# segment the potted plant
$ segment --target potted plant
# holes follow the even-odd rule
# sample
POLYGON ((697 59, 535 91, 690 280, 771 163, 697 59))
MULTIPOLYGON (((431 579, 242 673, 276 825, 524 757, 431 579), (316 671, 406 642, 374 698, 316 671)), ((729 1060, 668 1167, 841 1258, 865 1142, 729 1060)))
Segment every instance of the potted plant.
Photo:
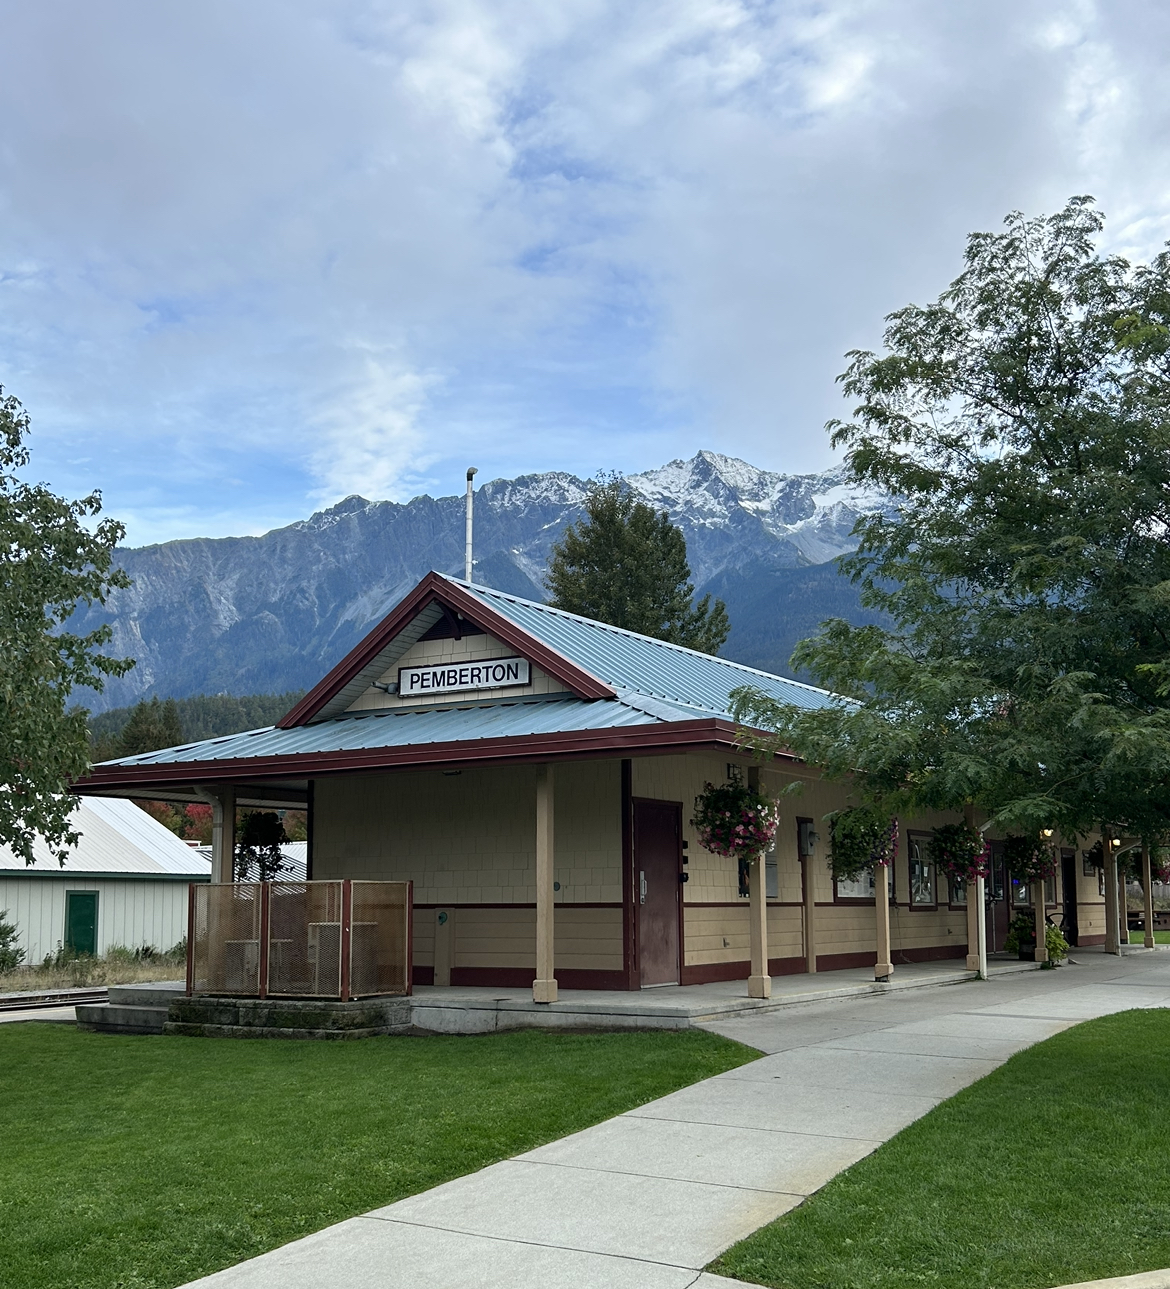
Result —
POLYGON ((855 881, 865 872, 876 867, 887 867, 896 854, 899 834, 897 819, 885 815, 875 807, 863 806, 834 812, 827 816, 830 826, 830 849, 829 862, 834 878, 841 881, 855 881))
POLYGON ((775 802, 765 794, 745 784, 739 775, 722 785, 705 784, 702 793, 696 798, 694 815, 691 822, 697 833, 700 844, 710 852, 724 857, 748 860, 757 858, 771 847, 778 823, 778 808, 775 802))
POLYGON ((1004 864, 1010 873, 1029 884, 1047 879, 1055 874, 1056 862, 1053 850, 1038 836, 1012 836, 1006 838, 1003 843, 1004 864))
POLYGON ((1020 961, 1034 961, 1036 948, 1035 917, 1033 913, 1021 912, 1014 917, 1011 923, 1003 946, 1007 952, 1016 952, 1020 961))
POLYGON ((964 822, 943 825, 935 829, 927 845, 928 858, 943 872, 970 887, 980 878, 986 879, 990 871, 990 846, 978 829, 964 822))

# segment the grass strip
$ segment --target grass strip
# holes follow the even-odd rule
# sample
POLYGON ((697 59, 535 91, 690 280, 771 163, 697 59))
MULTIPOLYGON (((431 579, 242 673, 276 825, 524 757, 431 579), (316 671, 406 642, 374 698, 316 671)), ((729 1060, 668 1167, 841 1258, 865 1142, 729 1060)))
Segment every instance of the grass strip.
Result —
POLYGON ((944 1103, 829 1183, 803 1205, 730 1249, 708 1270, 779 1289, 901 1289, 923 1285, 951 1289, 1035 1289, 1170 1266, 1170 1012, 1153 1010, 1124 1013, 1081 1024, 1018 1054, 996 1071, 944 1103))
POLYGON ((349 1042, 215 1040, 99 1035, 47 1023, 0 1024, 0 1285, 7 1289, 168 1289, 326 1226, 573 1132, 759 1056, 754 1050, 700 1031, 585 1034, 525 1031, 476 1037, 380 1038, 349 1042))

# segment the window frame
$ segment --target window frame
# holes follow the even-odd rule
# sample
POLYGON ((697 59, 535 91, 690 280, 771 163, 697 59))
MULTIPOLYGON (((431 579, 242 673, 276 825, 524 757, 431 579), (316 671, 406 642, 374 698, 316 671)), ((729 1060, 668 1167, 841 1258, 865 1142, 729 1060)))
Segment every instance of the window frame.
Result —
MULTIPOLYGON (((925 848, 930 839, 931 833, 911 831, 907 833, 907 908, 912 911, 921 912, 937 912, 939 908, 939 875, 937 865, 925 857, 926 852, 925 848), (929 869, 932 898, 931 904, 915 902, 914 893, 913 867, 916 862, 929 869), (919 857, 915 859, 915 847, 919 848, 919 857)), ((948 882, 948 901, 950 895, 948 882)))

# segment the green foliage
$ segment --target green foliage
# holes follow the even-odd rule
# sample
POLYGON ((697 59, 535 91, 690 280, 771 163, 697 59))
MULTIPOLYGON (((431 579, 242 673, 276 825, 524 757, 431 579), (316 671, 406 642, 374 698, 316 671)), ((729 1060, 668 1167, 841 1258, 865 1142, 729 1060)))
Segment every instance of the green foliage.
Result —
POLYGON ((712 853, 728 858, 754 859, 766 851, 772 843, 778 821, 777 806, 767 795, 749 786, 738 776, 720 786, 705 782, 703 792, 695 799, 695 812, 691 822, 703 847, 712 853))
POLYGON ((941 825, 934 830, 927 845, 928 857, 941 871, 959 878, 969 884, 981 876, 987 877, 989 847, 982 834, 973 826, 965 822, 941 825))
POLYGON ((1170 1223, 1166 1220, 1170 1172, 1162 1119, 1170 1090, 1170 1028, 1164 1011, 1155 1008, 1090 1020, 1018 1053, 1001 1067, 914 1122, 794 1209, 722 1254, 709 1270, 754 1284, 796 1289, 1026 1289, 1104 1279, 1170 1266, 1170 1223))
POLYGON ((1068 956, 1069 944, 1058 927, 1049 921, 1045 929, 1045 938, 1049 965, 1054 965, 1068 956))
POLYGON ((511 1032, 468 1037, 376 1038, 353 1042, 255 1042, 86 1034, 69 1025, 0 1025, 0 1092, 4 1137, 0 1163, 0 1284, 24 1289, 143 1289, 183 1284, 321 1229, 565 1136, 757 1058, 760 1053, 699 1030, 632 1033, 511 1032))
POLYGON ((833 812, 827 817, 830 825, 830 847, 829 864, 835 880, 855 881, 865 872, 876 866, 889 864, 897 851, 898 823, 880 810, 869 805, 833 812))
POLYGON ((234 862, 235 880, 242 882, 275 880, 287 867, 279 847, 288 840, 280 815, 273 811, 252 810, 240 812, 237 822, 237 845, 234 862))
POLYGON ((69 693, 75 686, 101 690, 107 677, 125 675, 134 662, 115 659, 102 652, 112 635, 107 625, 81 635, 67 630, 67 624, 77 607, 105 603, 111 589, 130 585, 125 573, 113 567, 113 551, 124 530, 111 518, 92 523, 102 508, 98 492, 74 502, 58 497, 42 485, 22 482, 17 474, 28 464, 28 418, 17 399, 0 391, 0 840, 31 865, 33 839, 40 833, 60 862, 78 837, 69 820, 77 801, 66 792, 69 783, 88 771, 89 761, 84 712, 65 710, 69 693))
POLYGON ((118 756, 127 757, 179 745, 184 742, 184 733, 176 701, 172 697, 162 701, 156 696, 148 701, 143 700, 134 707, 118 739, 118 756))
POLYGON ((739 718, 776 732, 761 748, 785 744, 839 777, 856 772, 861 793, 895 807, 956 809, 977 802, 998 824, 1031 833, 1050 826, 1071 837, 1105 821, 1136 835, 1159 838, 1170 824, 1170 541, 1170 254, 1138 267, 1094 251, 1102 223, 1089 198, 1076 198, 1050 219, 1009 215, 1004 232, 971 235, 963 274, 933 304, 907 306, 887 318, 884 354, 853 352, 842 382, 857 404, 853 421, 829 426, 856 482, 889 490, 899 511, 858 521, 859 548, 842 562, 869 607, 886 615, 890 624, 856 627, 834 619, 796 649, 793 664, 852 701, 814 713, 779 707, 749 690, 738 695, 739 718))
POLYGON ((1036 942, 1036 928, 1035 915, 1033 911, 1024 911, 1016 914, 1009 926, 1004 943, 1004 950, 1009 953, 1017 953, 1022 949, 1034 949, 1036 942))
MULTIPOLYGON (((169 740, 156 742, 154 748, 136 747, 134 751, 146 751, 178 744, 226 735, 273 724, 303 696, 304 691, 298 690, 284 693, 237 696, 229 695, 201 695, 167 700, 166 706, 173 702, 179 734, 171 738, 174 727, 156 736, 169 740)), ((135 753, 123 750, 122 735, 140 709, 159 702, 158 698, 129 707, 117 708, 88 717, 88 726, 93 747, 92 757, 95 762, 135 753)))
POLYGON ((12 971, 19 967, 26 957, 25 950, 18 945, 19 932, 16 925, 7 921, 8 911, 3 909, 0 913, 0 974, 12 971))
POLYGON ((1010 835, 1003 842, 1004 861, 1008 872, 1026 882, 1041 881, 1053 875, 1056 868, 1056 858, 1052 848, 1044 843, 1038 836, 1010 835))
POLYGON ((584 501, 585 517, 568 528, 550 554, 547 584, 554 607, 710 654, 718 653, 731 628, 723 601, 711 604, 709 595, 693 604, 694 592, 683 533, 669 521, 669 516, 638 500, 622 479, 615 476, 597 481, 584 501))

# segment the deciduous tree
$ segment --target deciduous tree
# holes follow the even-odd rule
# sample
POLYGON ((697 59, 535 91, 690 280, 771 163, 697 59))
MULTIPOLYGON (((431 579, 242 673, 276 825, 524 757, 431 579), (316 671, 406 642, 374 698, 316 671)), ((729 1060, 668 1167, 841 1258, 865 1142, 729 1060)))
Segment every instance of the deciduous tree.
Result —
POLYGON ((73 502, 57 496, 42 484, 26 483, 19 474, 28 464, 28 417, 19 402, 0 388, 0 839, 31 864, 33 839, 39 833, 61 860, 77 836, 69 821, 76 803, 66 788, 90 767, 85 710, 67 710, 70 691, 77 686, 101 690, 107 677, 123 675, 134 664, 103 652, 112 635, 107 625, 81 635, 68 629, 69 620, 79 605, 104 604, 111 588, 130 585, 125 573, 113 566, 113 549, 125 530, 109 517, 93 523, 102 508, 98 492, 73 502))
POLYGON ((869 516, 858 523, 859 549, 843 563, 868 605, 885 612, 894 625, 855 627, 836 619, 796 649, 794 663, 851 702, 813 712, 780 707, 751 690, 740 693, 738 715, 838 775, 856 772, 858 785, 872 800, 918 807, 980 803, 1002 823, 1030 833, 1047 824, 1071 835, 1103 820, 1151 837, 1165 832, 1170 816, 1170 254, 1138 267, 1095 250, 1103 220, 1086 197, 1048 218, 1008 217, 1004 231, 970 236, 963 273, 933 304, 908 306, 887 318, 884 353, 854 352, 841 380, 858 403, 852 420, 828 427, 856 481, 888 490, 899 502, 898 514, 869 516))

